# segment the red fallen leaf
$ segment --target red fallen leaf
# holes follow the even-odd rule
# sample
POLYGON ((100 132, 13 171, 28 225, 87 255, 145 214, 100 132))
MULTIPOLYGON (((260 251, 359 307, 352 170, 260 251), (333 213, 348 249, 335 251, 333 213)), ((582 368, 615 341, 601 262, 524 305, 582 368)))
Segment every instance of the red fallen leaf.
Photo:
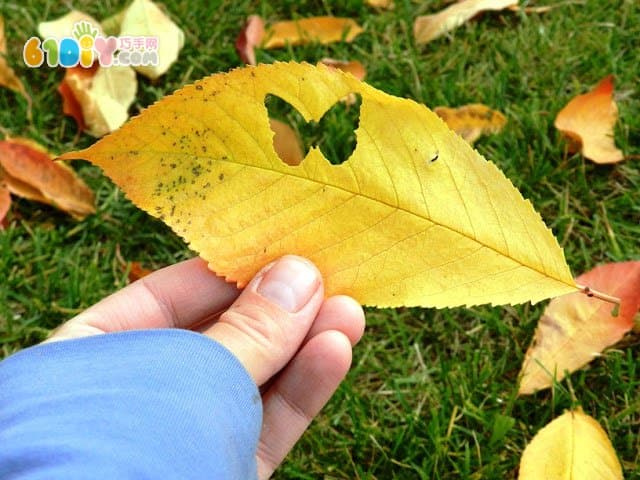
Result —
POLYGON ((264 22, 260 16, 256 15, 250 15, 236 40, 235 47, 242 61, 247 64, 256 65, 255 51, 255 47, 261 44, 265 31, 264 22))
POLYGON ((0 230, 4 229, 4 221, 7 214, 10 208, 11 202, 10 193, 7 185, 4 180, 5 179, 0 179, 0 230))
POLYGON ((618 316, 612 316, 612 304, 579 292, 569 294, 553 299, 546 308, 540 321, 533 341, 526 354, 521 373, 521 380, 519 394, 529 394, 552 385, 553 377, 560 381, 565 375, 565 371, 572 372, 588 363, 599 355, 605 348, 618 342, 634 325, 634 317, 640 308, 640 261, 603 264, 577 278, 575 282, 617 297, 621 300, 618 316))
POLYGON ((75 173, 70 167, 61 162, 54 162, 52 156, 43 147, 28 139, 14 138, 0 141, 0 167, 4 174, 4 179, 11 193, 54 206, 70 214, 75 218, 80 219, 95 211, 93 193, 75 173))
POLYGON ((86 130, 86 125, 82 109, 80 102, 76 96, 70 82, 90 83, 98 68, 98 64, 96 63, 90 68, 85 68, 80 66, 69 68, 66 71, 64 79, 58 87, 58 91, 62 97, 63 101, 63 113, 74 118, 80 132, 86 130))
POLYGON ((569 147, 571 152, 580 151, 587 158, 599 164, 605 164, 616 163, 624 160, 624 155, 614 144, 614 127, 618 117, 618 108, 613 98, 614 82, 614 75, 609 75, 602 80, 595 89, 585 94, 579 95, 572 99, 557 115, 554 125, 571 142, 569 147))
POLYGON ((128 278, 130 283, 134 282, 152 273, 154 271, 143 267, 140 262, 131 262, 131 266, 129 271, 128 278))

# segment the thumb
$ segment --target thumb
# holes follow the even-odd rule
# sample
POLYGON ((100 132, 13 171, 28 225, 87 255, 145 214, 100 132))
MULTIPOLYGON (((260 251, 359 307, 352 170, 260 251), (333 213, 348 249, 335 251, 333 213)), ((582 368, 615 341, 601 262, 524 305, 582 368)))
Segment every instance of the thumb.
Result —
POLYGON ((247 286, 229 309, 220 316, 219 320, 203 333, 222 344, 237 357, 253 378, 257 385, 261 385, 286 365, 298 350, 311 326, 323 302, 324 294, 320 273, 314 265, 306 259, 295 256, 285 256, 263 268, 247 286))

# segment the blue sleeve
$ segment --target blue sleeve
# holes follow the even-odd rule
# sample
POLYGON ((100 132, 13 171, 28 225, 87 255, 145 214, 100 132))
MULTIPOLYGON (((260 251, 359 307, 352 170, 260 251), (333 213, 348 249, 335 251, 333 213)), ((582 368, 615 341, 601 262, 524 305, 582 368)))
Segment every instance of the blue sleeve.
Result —
POLYGON ((235 357, 221 345, 197 333, 174 329, 124 332, 44 344, 24 350, 0 362, 0 478, 17 480, 106 478, 113 479, 256 479, 256 449, 261 427, 262 406, 259 391, 249 375, 235 357))

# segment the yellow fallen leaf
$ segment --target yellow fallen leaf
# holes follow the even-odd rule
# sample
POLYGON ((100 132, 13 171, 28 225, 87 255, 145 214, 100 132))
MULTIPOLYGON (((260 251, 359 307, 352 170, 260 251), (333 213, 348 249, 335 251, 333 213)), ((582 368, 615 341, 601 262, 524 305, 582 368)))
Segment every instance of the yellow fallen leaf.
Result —
POLYGON ((383 306, 416 305, 442 307, 446 306, 535 301, 577 290, 558 243, 540 217, 493 163, 488 162, 423 105, 386 94, 337 69, 294 63, 275 63, 214 75, 185 88, 151 106, 119 130, 83 151, 64 154, 63 159, 84 158, 101 167, 136 205, 167 223, 190 243, 216 273, 244 286, 263 265, 287 253, 306 256, 318 265, 325 278, 326 294, 349 294, 364 304, 383 306), (339 165, 331 165, 317 148, 311 148, 300 166, 287 166, 276 154, 264 97, 275 94, 296 108, 306 121, 318 121, 336 102, 352 91, 362 97, 356 147, 351 157, 339 165))
POLYGON ((152 0, 134 0, 132 4, 127 8, 122 18, 122 23, 120 27, 120 37, 130 36, 135 37, 158 37, 157 57, 158 65, 143 65, 134 67, 136 71, 152 79, 157 78, 165 73, 177 59, 180 51, 184 45, 184 33, 152 0))
POLYGON ((299 165, 302 161, 304 157, 303 147, 299 138, 295 131, 287 124, 276 119, 270 119, 270 126, 274 134, 273 144, 276 152, 282 161, 289 165, 299 165))
POLYGON ((109 67, 98 67, 95 75, 66 75, 64 81, 80 106, 87 132, 93 136, 100 137, 117 129, 128 119, 128 110, 135 98, 137 87, 137 82, 134 70, 130 67, 116 66, 109 67))
POLYGON ((585 414, 579 407, 576 411, 568 411, 541 429, 526 448, 521 459, 518 480, 567 480, 571 479, 600 480, 623 480, 622 469, 612 445, 606 433, 595 419, 585 414))
POLYGON ((60 39, 66 37, 73 37, 74 25, 78 22, 87 22, 91 24, 93 28, 97 31, 97 35, 105 36, 100 24, 100 23, 91 16, 83 12, 76 10, 71 10, 66 14, 52 21, 42 22, 38 24, 38 33, 42 40, 50 38, 60 39))
POLYGON ((4 28, 4 18, 0 15, 0 86, 4 86, 22 95, 27 101, 30 110, 31 108, 32 100, 30 96, 27 92, 23 84, 8 63, 6 57, 7 50, 5 33, 4 28))
POLYGON ((554 126, 571 141, 570 151, 580 151, 587 158, 599 164, 605 164, 616 163, 624 160, 624 155, 614 144, 614 127, 618 117, 618 109, 613 97, 613 76, 609 75, 602 80, 595 89, 585 94, 576 96, 558 113, 554 126))
POLYGON ((351 42, 358 35, 364 30, 353 19, 326 16, 324 17, 314 17, 301 19, 297 20, 277 22, 270 25, 266 30, 261 47, 266 49, 279 48, 288 44, 297 45, 312 42, 318 42, 322 44, 327 44, 343 40, 347 42, 351 42))
POLYGON ((597 298, 579 293, 572 293, 552 300, 545 310, 539 322, 532 344, 527 351, 520 376, 519 394, 531 394, 538 390, 551 387, 554 380, 562 380, 567 372, 572 372, 592 361, 606 348, 618 342, 633 326, 633 319, 640 307, 640 261, 630 261, 601 265, 575 279, 577 283, 619 298, 622 302, 616 317, 612 315, 612 305, 597 298))
POLYGON ((434 112, 443 119, 448 126, 468 142, 472 144, 484 133, 497 133, 503 128, 506 123, 506 118, 503 114, 484 105, 480 104, 470 104, 458 108, 438 107, 434 107, 434 112))
POLYGON ((395 6, 393 0, 366 0, 365 3, 369 6, 375 8, 392 10, 395 6))
POLYGON ((435 14, 420 16, 414 21, 413 31, 416 44, 425 44, 454 29, 460 26, 479 13, 485 11, 498 11, 518 4, 518 0, 462 0, 449 6, 443 10, 435 14))

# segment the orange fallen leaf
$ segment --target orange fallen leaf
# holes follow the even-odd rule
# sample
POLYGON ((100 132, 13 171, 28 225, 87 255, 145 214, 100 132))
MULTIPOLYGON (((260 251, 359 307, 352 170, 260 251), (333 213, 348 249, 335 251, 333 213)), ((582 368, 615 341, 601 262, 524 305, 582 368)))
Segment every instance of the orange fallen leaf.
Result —
POLYGON ((9 191, 13 194, 54 206, 70 214, 75 218, 80 219, 95 211, 93 193, 75 173, 70 167, 61 162, 54 162, 53 157, 41 146, 31 140, 19 138, 0 140, 0 168, 9 191))
POLYGON ((588 363, 599 355, 605 348, 618 342, 634 325, 633 319, 640 308, 640 260, 601 265, 578 277, 575 282, 617 297, 621 299, 621 305, 617 316, 612 316, 612 304, 580 293, 572 293, 553 299, 546 308, 539 322, 535 337, 526 354, 521 373, 519 394, 530 394, 538 390, 550 387, 554 379, 559 380, 565 377, 565 372, 572 372, 588 363))
POLYGON ((287 124, 278 120, 270 118, 270 126, 274 134, 273 144, 276 152, 282 161, 289 165, 299 165, 302 161, 304 157, 304 153, 302 143, 296 132, 287 124))
POLYGON ((438 107, 434 107, 434 112, 443 119, 448 126, 472 145, 483 133, 499 133, 506 123, 506 117, 501 113, 482 104, 470 104, 458 108, 438 107))
POLYGON ((297 20, 277 22, 270 25, 265 32, 265 37, 261 47, 266 49, 270 49, 283 47, 288 44, 293 45, 297 45, 314 42, 318 42, 322 44, 327 44, 343 40, 349 43, 364 30, 353 19, 325 16, 323 17, 313 17, 297 20))
POLYGON ((89 69, 78 66, 66 69, 65 76, 62 82, 58 87, 58 91, 62 97, 63 101, 63 113, 74 118, 80 131, 86 130, 86 126, 82 109, 82 106, 74 92, 80 88, 87 89, 89 88, 91 81, 97 70, 99 64, 95 63, 93 67, 89 69))
POLYGON ((608 75, 592 91, 575 97, 558 113, 554 125, 570 142, 570 152, 581 151, 582 155, 596 163, 603 164, 617 163, 625 159, 623 154, 614 144, 614 127, 618 117, 618 108, 613 98, 614 82, 614 75, 608 75))
POLYGON ((609 480, 623 480, 623 474, 621 466, 609 437, 597 421, 578 408, 574 411, 569 411, 555 419, 539 431, 527 446, 521 458, 518 480, 566 480, 570 479, 609 480))
POLYGON ((360 80, 364 80, 366 76, 366 70, 364 66, 361 62, 357 61, 348 61, 338 60, 330 58, 324 58, 319 62, 331 68, 334 68, 350 73, 360 80))
POLYGON ((420 16, 414 21, 413 31, 416 44, 425 44, 454 29, 460 26, 478 14, 484 11, 498 11, 518 4, 518 0, 462 0, 454 4, 435 14, 420 16))
POLYGON ((3 228, 5 218, 10 208, 11 204, 10 192, 6 183, 3 177, 4 177, 0 168, 0 230, 4 229, 3 228))
POLYGON ((255 48, 260 45, 265 34, 264 21, 259 15, 250 15, 237 38, 235 44, 236 49, 242 61, 247 64, 256 65, 255 48))
POLYGON ((132 283, 154 272, 152 270, 144 268, 140 262, 131 262, 128 277, 129 282, 132 283))
POLYGON ((27 101, 29 110, 31 109, 32 101, 23 84, 9 65, 6 58, 7 48, 4 27, 4 18, 0 15, 0 85, 8 88, 22 95, 27 101))

